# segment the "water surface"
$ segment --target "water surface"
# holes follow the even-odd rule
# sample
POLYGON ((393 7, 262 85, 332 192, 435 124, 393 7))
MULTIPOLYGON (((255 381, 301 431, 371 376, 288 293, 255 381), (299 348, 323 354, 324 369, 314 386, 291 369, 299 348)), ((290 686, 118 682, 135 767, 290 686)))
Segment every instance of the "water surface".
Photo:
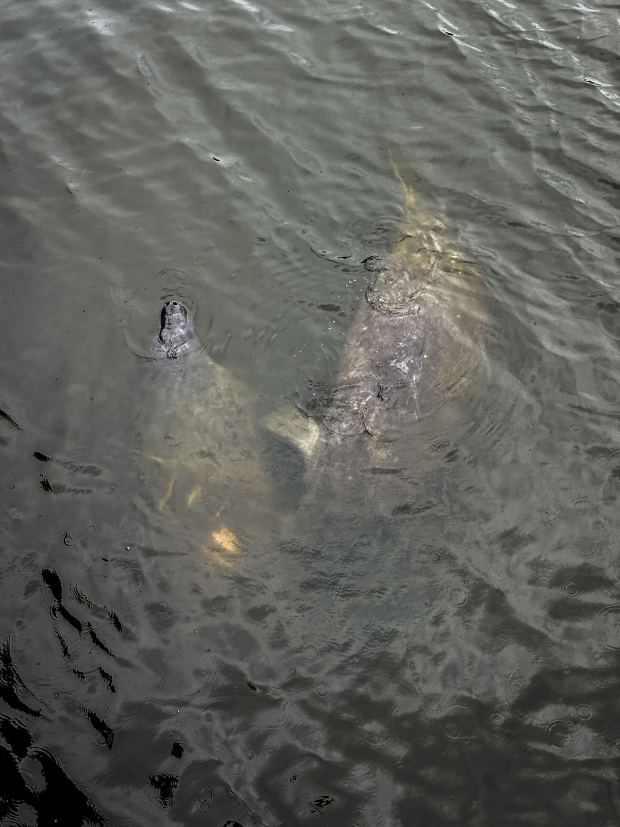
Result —
MULTIPOLYGON (((0 820, 8 824, 211 825, 433 825, 610 825, 618 823, 620 596, 617 555, 620 478, 617 381, 620 353, 617 7, 545 2, 419 3, 156 3, 6 2, 0 39, 1 270, 4 288, 0 337, 1 565, 0 638, 0 820), (476 274, 485 370, 456 420, 427 416, 413 422, 398 465, 367 462, 356 441, 333 440, 323 427, 313 462, 292 441, 264 433, 259 424, 301 408, 343 376, 348 341, 377 268, 394 253, 409 215, 393 159, 406 183, 458 241, 463 260, 476 274), (253 429, 240 447, 261 480, 253 495, 227 475, 225 511, 212 473, 201 480, 201 498, 189 507, 190 483, 164 498, 176 469, 153 473, 153 435, 171 410, 166 373, 146 359, 164 301, 173 296, 188 303, 207 358, 227 376, 253 429)), ((180 420, 178 438, 190 445, 214 413, 198 404, 180 420)))

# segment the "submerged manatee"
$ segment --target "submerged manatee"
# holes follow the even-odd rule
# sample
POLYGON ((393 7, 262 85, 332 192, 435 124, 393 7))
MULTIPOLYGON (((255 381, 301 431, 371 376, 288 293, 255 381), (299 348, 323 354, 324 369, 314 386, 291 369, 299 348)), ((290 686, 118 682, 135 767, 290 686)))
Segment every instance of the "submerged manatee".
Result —
POLYGON ((265 466, 265 450, 264 435, 256 425, 250 391, 224 368, 209 357, 200 344, 186 307, 180 301, 168 301, 161 311, 161 329, 152 351, 152 395, 145 407, 146 421, 140 426, 151 505, 167 519, 171 513, 192 539, 204 546, 205 550, 219 549, 220 554, 231 555, 237 550, 237 536, 250 524, 256 524, 273 509, 273 487, 265 466))
POLYGON ((481 297, 481 279, 443 223, 426 212, 414 192, 406 186, 399 172, 395 170, 404 191, 404 221, 394 248, 365 291, 349 329, 334 386, 323 392, 316 391, 306 406, 306 413, 322 426, 323 433, 310 455, 306 502, 336 510, 383 500, 383 514, 398 506, 427 471, 435 470, 458 445, 475 418, 475 410, 488 372, 483 343, 486 316, 481 297))
POLYGON ((159 341, 168 358, 174 358, 187 353, 192 349, 192 345, 195 341, 195 334, 185 306, 175 300, 165 303, 161 313, 161 327, 159 335, 159 341))

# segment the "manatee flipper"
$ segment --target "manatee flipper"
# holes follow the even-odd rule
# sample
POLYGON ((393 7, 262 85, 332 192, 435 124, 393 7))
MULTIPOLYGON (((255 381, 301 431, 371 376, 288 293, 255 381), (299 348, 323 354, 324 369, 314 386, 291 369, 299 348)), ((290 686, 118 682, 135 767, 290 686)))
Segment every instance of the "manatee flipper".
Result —
POLYGON ((240 550, 239 542, 237 537, 231 530, 224 526, 216 530, 212 531, 209 537, 208 542, 203 545, 203 552, 206 558, 212 563, 216 563, 218 566, 229 569, 233 568, 233 562, 234 556, 239 554, 240 550))
POLYGON ((158 505, 158 509, 161 511, 167 504, 171 498, 174 490, 175 480, 175 475, 171 476, 166 490, 162 497, 159 500, 158 505))
POLYGON ((201 500, 203 493, 203 488, 202 484, 195 484, 191 489, 187 497, 187 506, 192 507, 193 505, 201 500))

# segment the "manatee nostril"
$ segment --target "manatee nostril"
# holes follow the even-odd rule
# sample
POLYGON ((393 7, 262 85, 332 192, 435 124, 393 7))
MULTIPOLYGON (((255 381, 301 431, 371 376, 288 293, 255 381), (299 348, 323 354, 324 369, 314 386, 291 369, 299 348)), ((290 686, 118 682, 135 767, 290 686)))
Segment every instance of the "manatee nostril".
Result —
POLYGON ((177 306, 177 302, 175 301, 173 301, 172 304, 173 306, 177 306))

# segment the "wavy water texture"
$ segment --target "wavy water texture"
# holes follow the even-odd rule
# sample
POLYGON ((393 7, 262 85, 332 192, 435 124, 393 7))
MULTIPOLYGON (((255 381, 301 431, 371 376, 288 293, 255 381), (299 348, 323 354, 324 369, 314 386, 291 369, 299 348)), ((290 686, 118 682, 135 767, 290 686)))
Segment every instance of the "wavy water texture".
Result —
POLYGON ((607 825, 618 822, 620 595, 617 560, 620 447, 618 443, 620 348, 617 9, 613 3, 426 0, 422 4, 191 0, 10 3, 0 27, 0 156, 3 301, 0 382, 0 822, 9 824, 212 825, 458 825, 607 825), (188 306, 199 344, 188 372, 151 358, 162 302, 175 298, 188 306), (358 412, 360 382, 365 392, 365 428, 332 428, 336 417, 358 412), (412 344, 402 382, 395 381, 393 357, 404 341, 412 344))

